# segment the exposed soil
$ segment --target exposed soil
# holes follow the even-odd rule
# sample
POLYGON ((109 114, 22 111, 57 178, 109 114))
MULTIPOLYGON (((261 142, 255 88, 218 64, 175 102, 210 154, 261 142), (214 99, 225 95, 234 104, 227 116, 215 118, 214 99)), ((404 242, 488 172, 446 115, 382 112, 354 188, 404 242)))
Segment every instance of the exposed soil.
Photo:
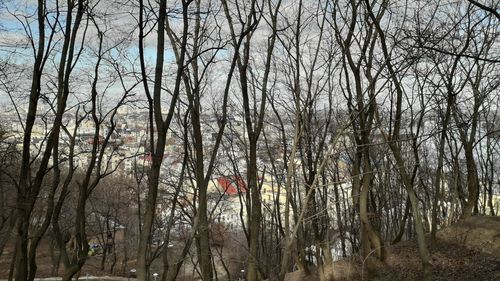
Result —
MULTIPOLYGON (((500 260, 490 255, 475 250, 467 249, 466 247, 440 239, 430 248, 433 268, 433 280, 452 280, 491 281, 500 280, 500 260)), ((410 241, 391 248, 391 254, 388 259, 386 267, 381 270, 379 276, 371 280, 422 280, 422 276, 421 263, 418 254, 418 247, 415 241, 410 241)))
MULTIPOLYGON (((437 241, 430 247, 433 269, 433 280, 438 281, 500 281, 500 217, 473 217, 439 231, 437 241)), ((388 247, 389 254, 385 265, 376 265, 376 275, 367 276, 366 270, 362 275, 363 264, 359 261, 349 262, 345 261, 335 262, 332 269, 328 269, 334 277, 332 280, 369 281, 417 281, 422 280, 421 262, 418 253, 418 247, 416 241, 406 241, 396 245, 388 247)), ((302 272, 295 272, 287 275, 286 281, 310 280, 315 281, 320 279, 316 275, 304 277, 302 272)))
MULTIPOLYGON (((438 240, 429 249, 431 253, 431 262, 433 266, 433 280, 496 281, 500 280, 500 217, 473 217, 439 231, 437 235, 438 240)), ((379 276, 372 280, 421 280, 422 272, 416 241, 408 241, 394 246, 390 248, 391 253, 387 262, 388 266, 382 270, 379 276)))
MULTIPOLYGON (((500 281, 500 217, 473 217, 439 231, 437 236, 438 240, 429 248, 431 252, 433 268, 433 280, 442 281, 446 280, 461 281, 500 281)), ((406 241, 388 248, 388 257, 385 265, 378 265, 376 276, 368 277, 366 271, 363 275, 361 262, 340 261, 335 263, 332 268, 327 269, 333 274, 335 280, 409 281, 422 279, 421 265, 416 241, 406 241)), ((37 277, 51 277, 52 264, 47 244, 42 243, 37 259, 38 265, 37 277)), ((105 276, 111 274, 107 271, 100 270, 100 256, 90 257, 82 271, 82 278, 87 274, 95 276, 105 276)), ((0 258, 0 279, 7 279, 12 255, 12 248, 6 248, 4 253, 0 258)), ((287 274, 286 281, 314 281, 319 280, 317 273, 307 276, 300 271, 287 274)), ((124 264, 120 263, 116 264, 114 275, 126 275, 132 264, 124 264)), ((155 270, 160 270, 161 264, 154 264, 155 270)))

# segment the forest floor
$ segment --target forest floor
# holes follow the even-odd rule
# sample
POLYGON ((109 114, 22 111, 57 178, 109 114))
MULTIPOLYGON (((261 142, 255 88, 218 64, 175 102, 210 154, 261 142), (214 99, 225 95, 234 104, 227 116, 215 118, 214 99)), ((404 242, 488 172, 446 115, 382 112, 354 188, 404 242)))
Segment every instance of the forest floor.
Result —
MULTIPOLYGON (((473 217, 441 230, 437 233, 437 239, 433 245, 428 244, 431 255, 431 262, 433 266, 433 281, 500 281, 500 217, 473 217)), ((380 264, 372 271, 377 271, 369 276, 366 272, 361 274, 363 266, 360 261, 343 261, 335 262, 333 268, 327 269, 335 276, 333 280, 366 281, 412 281, 422 280, 422 273, 417 242, 414 240, 399 243, 388 247, 388 255, 385 265, 380 264)), ((314 281, 319 280, 317 273, 306 276, 301 272, 294 272, 287 275, 286 281, 314 281)))
MULTIPOLYGON (((102 255, 96 255, 94 256, 89 256, 85 264, 80 272, 79 280, 84 281, 86 280, 85 276, 103 276, 126 277, 128 281, 129 270, 135 267, 135 261, 131 260, 126 263, 124 263, 120 260, 116 262, 113 272, 110 272, 111 258, 112 257, 108 256, 104 271, 101 268, 102 255)), ((63 267, 62 262, 59 267, 59 271, 55 275, 53 272, 53 264, 49 243, 43 239, 38 248, 37 255, 37 269, 36 278, 47 278, 57 276, 61 277, 63 272, 63 267)), ((3 281, 7 279, 9 274, 12 258, 14 248, 12 244, 4 250, 3 254, 0 258, 0 281, 3 281)), ((161 258, 155 260, 151 266, 151 272, 161 272, 162 269, 161 258)), ((113 280, 120 280, 120 278, 113 278, 113 280)), ((178 280, 184 280, 181 276, 178 280)))
MULTIPOLYGON (((438 231, 437 240, 429 249, 431 253, 431 260, 433 267, 433 280, 438 281, 450 280, 457 281, 500 281, 500 217, 473 217, 438 231)), ((413 281, 422 280, 421 264, 418 253, 418 247, 416 241, 412 240, 399 243, 388 247, 388 255, 385 265, 380 264, 375 267, 376 274, 361 274, 363 266, 361 262, 354 259, 335 262, 332 268, 326 269, 334 276, 333 280, 366 281, 413 281)), ((52 264, 47 244, 42 243, 39 253, 37 277, 50 277, 52 264)), ((89 258, 82 271, 81 280, 85 280, 85 275, 101 276, 112 275, 108 272, 100 270, 100 256, 89 258)), ((6 248, 4 253, 0 258, 0 279, 7 279, 12 257, 12 249, 6 248)), ((287 274, 286 281, 315 281, 319 280, 317 273, 306 276, 302 272, 298 271, 287 274)), ((117 263, 115 269, 115 275, 124 275, 132 265, 117 263)), ((161 270, 160 264, 154 264, 155 270, 161 270)))

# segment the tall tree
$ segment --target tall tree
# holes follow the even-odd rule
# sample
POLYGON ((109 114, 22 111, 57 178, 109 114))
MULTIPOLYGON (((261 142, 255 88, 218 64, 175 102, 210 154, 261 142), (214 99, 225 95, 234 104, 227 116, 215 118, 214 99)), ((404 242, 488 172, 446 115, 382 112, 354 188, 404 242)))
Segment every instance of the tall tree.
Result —
POLYGON ((182 22, 183 25, 178 57, 175 62, 176 68, 173 81, 173 88, 170 92, 168 111, 165 117, 163 111, 164 90, 163 90, 165 54, 165 28, 167 12, 166 0, 160 0, 157 7, 151 8, 157 10, 156 35, 156 58, 153 85, 153 90, 150 90, 148 73, 146 66, 144 44, 147 34, 146 30, 148 22, 144 17, 147 11, 143 0, 139 0, 139 15, 138 19, 139 31, 138 43, 140 66, 140 76, 147 99, 149 114, 149 137, 148 150, 152 160, 151 165, 148 175, 148 184, 142 228, 141 227, 137 260, 137 276, 139 280, 144 281, 149 280, 149 273, 148 251, 151 240, 152 228, 155 217, 161 166, 163 161, 167 134, 172 120, 174 116, 176 105, 180 95, 182 78, 186 61, 186 54, 189 26, 189 18, 188 9, 193 0, 181 0, 182 22))
MULTIPOLYGON (((36 230, 33 241, 28 245, 31 214, 41 189, 43 181, 49 170, 49 165, 54 147, 57 147, 61 128, 63 115, 65 111, 70 91, 69 80, 75 64, 78 59, 79 50, 77 45, 80 27, 86 6, 86 1, 67 1, 66 6, 61 7, 64 11, 65 26, 60 31, 57 23, 61 12, 57 5, 55 22, 50 22, 47 17, 49 8, 46 1, 39 0, 36 7, 37 32, 38 38, 34 38, 32 33, 27 33, 31 43, 31 47, 34 55, 34 61, 29 98, 29 104, 24 126, 21 165, 17 184, 17 224, 16 228, 18 236, 16 246, 17 252, 14 270, 16 280, 33 280, 36 272, 35 253, 39 242, 50 222, 51 208, 49 207, 43 223, 40 228, 36 230), (60 59, 57 70, 57 88, 55 109, 50 131, 45 143, 45 147, 35 167, 33 159, 39 155, 31 155, 31 140, 34 126, 37 119, 37 111, 42 91, 42 78, 46 64, 53 50, 55 33, 64 32, 62 48, 59 55, 60 59)), ((54 183, 50 198, 53 198, 53 194, 58 186, 54 183)), ((26 31, 31 30, 28 24, 24 26, 26 31)), ((55 163, 59 162, 57 157, 51 160, 55 163)), ((49 199, 49 204, 54 201, 49 199)))
MULTIPOLYGON (((371 223, 368 212, 368 203, 370 191, 373 185, 374 171, 370 151, 371 146, 375 142, 373 138, 378 89, 377 83, 384 66, 376 66, 377 54, 377 42, 379 35, 373 22, 369 20, 370 11, 363 1, 354 1, 345 4, 349 8, 344 14, 338 6, 333 7, 333 28, 336 34, 337 41, 342 51, 343 73, 342 78, 345 82, 341 86, 347 101, 352 130, 353 140, 355 144, 355 151, 353 156, 352 175, 352 192, 355 208, 359 214, 361 226, 361 237, 363 258, 367 260, 369 270, 371 267, 371 252, 375 252, 377 258, 383 261, 386 255, 383 241, 378 232, 371 223), (360 35, 365 40, 359 40, 360 35)), ((385 13, 382 9, 375 14, 378 21, 385 13)))
POLYGON ((249 258, 247 276, 247 280, 261 280, 258 263, 260 254, 259 245, 260 230, 262 219, 261 198, 258 177, 257 157, 259 138, 261 134, 264 122, 272 60, 278 31, 277 24, 277 19, 280 11, 281 1, 274 3, 267 1, 260 2, 252 0, 240 5, 229 6, 227 1, 223 0, 224 10, 229 27, 232 43, 237 59, 237 63, 247 139, 247 182, 250 201, 247 210, 249 230, 249 258), (253 37, 261 20, 267 15, 268 29, 270 29, 266 46, 261 79, 252 83, 252 77, 257 74, 252 72, 252 55, 253 37), (240 32, 237 32, 236 21, 241 24, 240 32), (243 49, 239 50, 240 41, 243 40, 243 49))

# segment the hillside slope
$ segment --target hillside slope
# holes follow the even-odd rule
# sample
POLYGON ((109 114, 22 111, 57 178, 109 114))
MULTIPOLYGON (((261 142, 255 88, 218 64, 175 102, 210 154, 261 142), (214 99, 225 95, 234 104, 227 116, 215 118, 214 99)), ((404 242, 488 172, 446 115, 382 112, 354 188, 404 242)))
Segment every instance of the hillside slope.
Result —
MULTIPOLYGON (((440 281, 500 281, 500 217, 473 217, 438 231, 436 243, 428 248, 431 253, 433 268, 433 280, 440 281)), ((349 264, 345 261, 336 262, 331 270, 336 280, 391 281, 418 281, 422 279, 421 263, 418 254, 418 247, 416 241, 407 241, 388 247, 389 254, 385 266, 379 266, 377 275, 370 278, 365 274, 361 276, 362 262, 353 262, 349 264)), ((306 277, 300 272, 294 272, 287 275, 286 281, 310 280, 314 281, 319 280, 316 274, 306 277)))
MULTIPOLYGON (((500 217, 473 217, 438 231, 436 243, 430 247, 434 272, 434 280, 441 281, 500 281, 500 217)), ((336 280, 391 281, 413 281, 421 280, 421 266, 416 241, 406 241, 387 248, 389 253, 386 265, 379 268, 377 276, 369 278, 360 274, 363 265, 359 262, 338 261, 330 269, 336 280)), ((47 244, 43 243, 38 256, 39 268, 37 277, 51 277, 51 261, 47 244)), ((109 272, 99 270, 100 257, 90 257, 82 272, 82 276, 88 274, 98 276, 109 275, 109 272)), ((7 279, 13 248, 9 248, 0 259, 0 279, 7 279)), ((287 274, 286 281, 318 281, 317 273, 306 277, 300 271, 287 274)), ((123 264, 117 263, 115 274, 122 275, 126 271, 123 264)))

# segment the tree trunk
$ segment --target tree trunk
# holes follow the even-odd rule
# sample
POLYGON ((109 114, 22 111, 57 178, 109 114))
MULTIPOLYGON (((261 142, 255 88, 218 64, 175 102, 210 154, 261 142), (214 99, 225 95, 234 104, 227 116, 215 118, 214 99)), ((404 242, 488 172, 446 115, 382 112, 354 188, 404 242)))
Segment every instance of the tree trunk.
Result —
POLYGON ((148 186, 149 188, 144 208, 145 212, 143 219, 143 225, 140 233, 139 242, 137 261, 137 279, 140 281, 145 281, 149 280, 149 274, 148 276, 149 268, 148 256, 150 245, 151 239, 152 227, 155 215, 156 209, 156 201, 158 189, 160 164, 153 162, 153 165, 151 169, 150 174, 148 186))
POLYGON ((200 262, 200 267, 203 281, 209 281, 213 280, 212 261, 212 257, 210 247, 210 232, 208 220, 207 215, 207 199, 206 188, 202 189, 204 190, 200 190, 199 197, 199 206, 198 210, 199 218, 199 227, 198 231, 199 233, 198 237, 199 243, 199 251, 200 257, 198 257, 200 262))
POLYGON ((461 218, 464 219, 473 215, 477 213, 477 207, 479 196, 479 187, 477 171, 476 163, 475 163, 472 144, 467 144, 465 147, 465 152, 467 171, 467 182, 468 194, 464 209, 461 218))
MULTIPOLYGON (((318 271, 320 275, 320 280, 329 281, 333 280, 333 276, 334 264, 333 257, 331 253, 331 246, 327 239, 327 241, 326 242, 321 244, 321 250, 323 254, 324 258, 322 265, 318 267, 318 271)), ((318 259, 318 263, 319 265, 319 261, 318 259)))
POLYGON ((396 236, 391 243, 392 244, 396 244, 400 242, 403 236, 404 235, 410 208, 411 204, 409 198, 406 200, 404 214, 399 226, 399 230, 396 236))
MULTIPOLYGON (((0 232, 0 256, 2 256, 5 247, 7 243, 12 237, 12 233, 15 228, 17 224, 17 220, 15 214, 16 214, 15 210, 12 210, 8 216, 7 220, 5 221, 3 226, 0 232)), ((4 190, 0 191, 0 192, 4 192, 2 191, 4 190)))
POLYGON ((418 199, 413 189, 408 189, 411 205, 412 203, 412 213, 414 214, 415 222, 415 229, 417 233, 417 239, 419 250, 420 255, 422 263, 423 275, 423 280, 429 281, 432 280, 432 266, 430 262, 430 256, 425 240, 425 236, 422 221, 421 214, 418 205, 418 199))
POLYGON ((422 219, 422 217, 419 206, 419 202, 409 175, 405 172, 405 163, 402 158, 399 148, 396 143, 392 142, 390 146, 396 160, 397 165, 401 168, 399 168, 400 175, 406 190, 407 191, 412 208, 412 212, 415 222, 414 222, 420 256, 422 264, 423 274, 423 280, 428 281, 432 280, 432 266, 430 262, 430 254, 427 247, 422 219))
MULTIPOLYGON (((20 209, 18 214, 17 237, 15 265, 15 280, 23 281, 28 279, 28 243, 29 217, 31 212, 24 209, 20 209)), ((23 204, 28 204, 28 200, 24 199, 20 200, 27 200, 23 204)), ((22 207, 23 202, 18 202, 22 207)))
POLYGON ((438 214, 439 210, 438 201, 440 198, 440 193, 442 178, 442 174, 444 158, 444 151, 448 126, 450 121, 451 113, 451 106, 453 102, 453 93, 448 93, 447 103, 446 110, 443 122, 443 126, 439 142, 437 165, 436 173, 434 181, 434 190, 435 192, 432 204, 432 214, 431 237, 431 244, 435 241, 436 237, 436 233, 438 224, 438 214))
MULTIPOLYGON (((336 213, 337 225, 339 233, 341 245, 342 252, 342 256, 345 257, 347 256, 346 250, 346 246, 345 239, 346 241, 344 227, 343 225, 341 209, 340 204, 340 198, 338 188, 338 184, 334 182, 335 209, 336 213)), ((339 177, 335 177, 334 180, 337 181, 339 177)), ((337 168, 336 173, 338 173, 338 169, 337 168)))
POLYGON ((101 260, 100 266, 100 270, 103 271, 104 271, 106 262, 107 252, 108 251, 107 248, 107 243, 106 245, 105 243, 104 248, 101 260))
POLYGON ((259 245, 260 229, 262 216, 260 192, 257 183, 257 173, 256 152, 257 148, 256 141, 251 139, 250 148, 250 153, 249 166, 247 170, 248 176, 248 189, 251 194, 251 215, 249 220, 250 224, 250 239, 249 260, 247 278, 250 281, 255 281, 261 279, 258 267, 259 257, 259 245))

